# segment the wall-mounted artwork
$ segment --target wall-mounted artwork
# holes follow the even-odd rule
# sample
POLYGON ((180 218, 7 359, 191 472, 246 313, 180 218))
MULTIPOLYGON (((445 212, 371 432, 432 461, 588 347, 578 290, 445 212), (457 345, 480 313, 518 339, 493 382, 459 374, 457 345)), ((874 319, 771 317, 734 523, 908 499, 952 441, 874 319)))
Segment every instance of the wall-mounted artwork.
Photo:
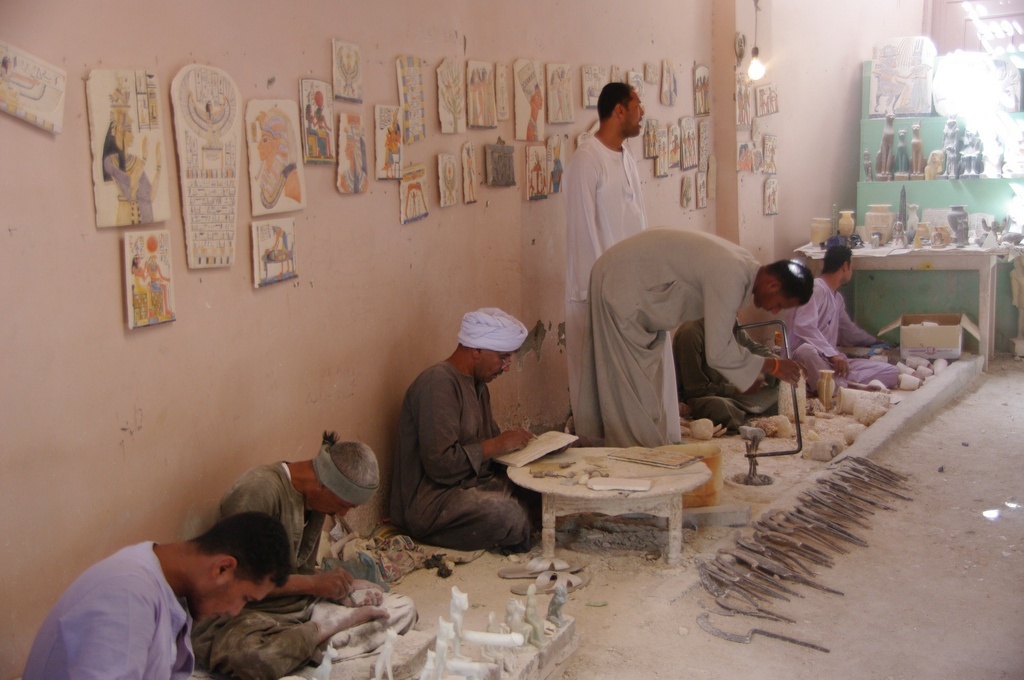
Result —
POLYGON ((63 124, 66 84, 66 72, 15 47, 0 39, 0 110, 8 113, 53 133, 60 133, 63 124))
POLYGON ((228 73, 214 67, 192 64, 181 69, 171 83, 171 98, 173 107, 187 250, 187 262, 190 269, 229 266, 233 263, 238 189, 243 139, 242 134, 243 122, 240 92, 228 73))
POLYGON ((608 75, 608 71, 605 67, 593 64, 589 64, 581 66, 582 99, 584 108, 589 109, 596 109, 599 96, 605 84, 609 82, 608 75))
POLYGON ((509 120, 511 113, 511 106, 509 92, 508 65, 503 63, 496 63, 494 66, 494 77, 496 112, 497 121, 504 121, 509 120))
POLYGON ((92 168, 97 227, 111 227, 153 223, 168 220, 170 213, 169 184, 168 175, 163 172, 164 148, 164 130, 159 102, 160 89, 155 75, 144 70, 93 70, 89 75, 86 85, 93 161, 92 168))
POLYGON ((565 146, 565 138, 561 135, 552 135, 547 141, 547 164, 550 178, 549 185, 549 194, 560 193, 562 177, 564 170, 565 146))
POLYGON ((767 84, 755 88, 756 115, 759 117, 774 114, 779 112, 779 105, 777 92, 777 88, 775 84, 767 84))
POLYGON ((441 134, 454 134, 466 132, 466 118, 464 82, 459 62, 447 56, 437 68, 438 108, 441 134))
POLYGON ((173 273, 171 262, 170 233, 167 229, 151 231, 128 231, 124 237, 124 264, 128 327, 132 329, 174 321, 176 317, 174 310, 173 273))
POLYGON ((467 61, 467 123, 470 128, 497 128, 497 117, 495 96, 494 67, 490 62, 467 61))
POLYGON ((304 132, 303 139, 303 159, 305 163, 320 164, 332 164, 336 161, 333 103, 333 91, 329 82, 313 79, 300 79, 300 102, 303 108, 302 112, 304 132))
POLYGON ((575 122, 572 98, 572 87, 571 68, 568 63, 546 64, 547 76, 548 123, 559 124, 575 122))
POLYGON ((643 154, 644 158, 655 158, 657 155, 657 132, 659 125, 659 121, 654 118, 644 118, 643 146, 643 154))
POLYGON ((681 161, 681 169, 686 170, 696 168, 698 164, 698 147, 697 128, 695 118, 691 117, 684 117, 680 119, 680 128, 682 144, 681 161))
POLYGON ((710 115, 711 108, 710 85, 710 70, 708 66, 699 64, 694 66, 693 71, 693 81, 694 113, 697 117, 710 115))
POLYGON ((944 117, 955 116, 964 112, 964 101, 979 99, 972 93, 983 93, 992 103, 988 110, 1010 113, 1021 111, 1021 72, 1010 59, 1019 59, 1016 53, 996 55, 985 52, 970 52, 957 50, 951 54, 946 54, 936 66, 931 86, 934 109, 937 114, 944 117))
POLYGON ((400 180, 402 175, 401 167, 402 151, 401 110, 399 106, 375 105, 375 159, 376 171, 375 175, 377 179, 391 179, 400 180))
POLYGON ((649 62, 644 62, 643 78, 645 83, 652 84, 658 84, 659 69, 657 64, 649 62))
POLYGON ((899 116, 930 116, 932 104, 932 80, 937 52, 934 44, 928 37, 912 37, 896 38, 878 43, 874 46, 869 89, 868 117, 883 117, 889 113, 899 116))
POLYGON ((660 178, 668 177, 669 171, 668 133, 666 128, 661 127, 656 130, 656 151, 654 176, 660 178))
POLYGON ((642 73, 635 71, 628 71, 626 75, 626 82, 633 87, 633 88, 641 98, 644 96, 645 89, 645 85, 642 73))
POLYGON ((694 187, 693 186, 693 178, 688 174, 682 175, 681 190, 681 206, 684 208, 690 208, 693 202, 694 187))
POLYGON ((476 202, 477 170, 475 146, 470 142, 466 142, 462 148, 463 191, 463 200, 464 204, 471 204, 476 202))
POLYGON ((405 55, 396 59, 396 69, 398 81, 399 95, 403 118, 403 144, 410 144, 425 139, 424 69, 426 64, 425 60, 415 56, 405 55))
POLYGON ((507 187, 516 185, 515 174, 514 149, 511 145, 506 145, 499 137, 498 144, 485 145, 485 159, 486 179, 488 186, 502 186, 507 187))
POLYGON ((698 169, 703 172, 708 172, 708 159, 710 155, 711 125, 710 120, 703 120, 698 123, 698 169))
POLYGON ((527 185, 527 191, 529 200, 547 199, 549 193, 548 186, 550 175, 547 160, 547 144, 527 144, 525 149, 527 185))
POLYGON ((438 155, 438 176, 440 207, 443 208, 458 205, 458 184, 459 178, 457 156, 451 153, 443 153, 438 155))
POLYGON ((751 170, 755 173, 761 173, 763 164, 763 155, 761 150, 755 143, 751 142, 751 170))
POLYGON ((290 279, 297 278, 294 250, 295 246, 295 227, 293 218, 282 218, 252 223, 253 267, 254 274, 253 278, 254 288, 259 288, 290 279))
POLYGON ((677 169, 681 167, 681 133, 679 125, 669 125, 667 132, 668 136, 668 159, 669 167, 677 169))
POLYGON ((678 95, 678 76, 676 66, 674 62, 666 59, 662 63, 661 98, 661 103, 668 106, 674 105, 678 95))
POLYGON ((737 149, 737 171, 740 172, 745 171, 749 172, 753 171, 752 152, 752 143, 745 141, 739 143, 737 149))
POLYGON ((422 219, 428 216, 426 197, 426 167, 422 164, 413 164, 403 169, 400 187, 401 215, 401 223, 405 224, 422 219))
POLYGON ((369 178, 368 169, 366 134, 361 115, 357 114, 344 113, 339 116, 338 137, 339 138, 337 187, 340 193, 347 194, 361 194, 367 191, 369 178))
POLYGON ((544 115, 544 76, 543 69, 539 62, 519 58, 513 64, 515 123, 515 140, 538 141, 543 140, 545 119, 544 115))
POLYGON ((707 207, 708 198, 707 187, 707 172, 698 171, 696 174, 696 207, 699 209, 703 209, 707 207))
POLYGON ((620 66, 615 65, 611 65, 609 72, 609 82, 629 82, 620 66))
POLYGON ((768 174, 772 175, 777 174, 776 157, 778 140, 777 135, 768 135, 764 135, 762 144, 763 148, 763 164, 761 170, 764 174, 768 174))
POLYGON ((712 155, 708 159, 707 166, 708 168, 706 176, 706 192, 708 200, 715 200, 717 191, 717 162, 716 157, 712 155))
POLYGON ((778 179, 774 177, 766 179, 764 185, 763 210, 764 215, 778 215, 778 179))
POLYGON ((332 39, 333 55, 333 90, 335 98, 346 101, 359 103, 363 102, 362 66, 360 46, 336 39, 332 39))
POLYGON ((744 72, 737 72, 735 75, 735 86, 734 95, 736 106, 736 121, 737 129, 749 129, 753 118, 752 95, 752 85, 748 75, 744 72))
POLYGON ((252 212, 254 216, 292 211, 305 207, 305 191, 304 172, 300 150, 298 116, 298 108, 295 102, 290 100, 250 100, 246 107, 246 127, 248 135, 249 171, 252 212))

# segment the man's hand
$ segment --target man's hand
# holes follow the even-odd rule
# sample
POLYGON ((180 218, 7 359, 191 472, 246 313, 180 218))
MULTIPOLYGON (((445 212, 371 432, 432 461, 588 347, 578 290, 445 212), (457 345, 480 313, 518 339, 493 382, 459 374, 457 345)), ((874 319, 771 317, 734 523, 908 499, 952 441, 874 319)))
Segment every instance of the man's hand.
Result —
POLYGON ((844 378, 848 376, 850 370, 849 363, 846 356, 842 354, 838 354, 829 358, 829 361, 832 366, 836 376, 844 378))
POLYGON ((381 587, 375 583, 359 579, 354 579, 351 592, 339 602, 348 607, 379 606, 383 603, 384 597, 384 593, 381 587))
POLYGON ((802 370, 799 364, 795 361, 790 359, 778 358, 778 368, 772 375, 784 382, 795 385, 802 374, 802 370))
POLYGON ((531 440, 536 436, 521 427, 516 429, 508 430, 495 437, 482 442, 483 453, 485 458, 492 458, 516 451, 522 448, 531 440))
POLYGON ((340 602, 349 595, 353 588, 354 579, 345 569, 336 569, 329 571, 323 571, 311 576, 312 584, 309 594, 340 602))

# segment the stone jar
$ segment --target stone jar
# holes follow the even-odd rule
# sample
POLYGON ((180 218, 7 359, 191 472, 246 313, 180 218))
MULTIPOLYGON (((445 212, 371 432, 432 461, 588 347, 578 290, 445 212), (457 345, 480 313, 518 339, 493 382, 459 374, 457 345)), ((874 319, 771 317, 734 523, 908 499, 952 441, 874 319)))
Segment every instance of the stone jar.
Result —
POLYGON ((818 217, 812 218, 811 229, 811 243, 816 246, 824 243, 832 235, 831 231, 832 227, 830 218, 825 218, 818 217))
POLYGON ((838 228, 839 234, 847 238, 849 238, 854 232, 855 226, 855 221, 853 215, 854 211, 848 210, 840 211, 840 218, 838 224, 838 228))
POLYGON ((865 213, 864 220, 865 218, 864 231, 869 237, 876 232, 880 234, 880 244, 886 244, 890 239, 892 234, 893 222, 895 215, 890 211, 891 204, 873 204, 868 206, 869 210, 865 213))
POLYGON ((953 205, 947 215, 947 222, 955 245, 962 246, 968 244, 968 214, 964 205, 953 205))

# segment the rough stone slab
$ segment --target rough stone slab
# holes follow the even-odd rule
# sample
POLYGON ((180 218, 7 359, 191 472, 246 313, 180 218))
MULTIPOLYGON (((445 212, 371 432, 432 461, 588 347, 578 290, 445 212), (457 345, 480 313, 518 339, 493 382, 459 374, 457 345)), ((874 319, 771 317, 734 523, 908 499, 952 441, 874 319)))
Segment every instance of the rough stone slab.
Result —
MULTIPOLYGON (((392 659, 393 676, 395 680, 405 680, 418 678, 420 672, 426 661, 426 651, 435 647, 436 631, 426 631, 412 630, 396 638, 392 659)), ((378 655, 374 653, 335 663, 331 668, 330 680, 367 680, 373 678, 378 655)))
POLYGON ((749 524, 751 510, 749 504, 727 504, 697 508, 683 508, 683 526, 697 528, 707 526, 745 526, 749 524))

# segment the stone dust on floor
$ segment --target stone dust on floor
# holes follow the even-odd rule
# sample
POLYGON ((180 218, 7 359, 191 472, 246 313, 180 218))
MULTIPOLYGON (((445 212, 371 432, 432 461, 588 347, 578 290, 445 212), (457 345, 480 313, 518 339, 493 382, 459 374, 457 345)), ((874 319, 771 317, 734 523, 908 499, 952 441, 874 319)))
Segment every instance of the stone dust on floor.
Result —
MULTIPOLYGON (((818 570, 816 581, 846 593, 840 596, 796 585, 801 596, 767 605, 794 620, 793 624, 710 613, 710 622, 721 630, 743 634, 756 627, 830 648, 829 654, 758 635, 747 645, 710 636, 695 623, 699 613, 719 610, 699 583, 693 559, 733 544, 741 529, 710 527, 685 531, 681 567, 667 567, 663 559, 668 534, 657 518, 578 515, 559 519, 556 556, 583 564, 592 577, 588 586, 570 594, 564 613, 575 618, 582 642, 562 675, 569 680, 600 678, 785 678, 816 680, 835 677, 898 680, 926 677, 973 680, 1024 677, 1024 618, 1020 615, 1024 601, 1024 488, 1024 363, 998 358, 961 396, 918 429, 902 433, 874 453, 870 459, 908 476, 913 500, 893 502, 894 511, 878 511, 864 534, 869 546, 838 555, 832 568, 818 570)), ((439 617, 447 615, 452 585, 469 594, 470 609, 465 616, 465 627, 485 630, 489 611, 501 617, 514 582, 498 578, 497 571, 539 553, 539 546, 529 555, 504 557, 489 552, 443 579, 427 569, 411 573, 395 589, 415 599, 423 628, 435 628, 439 617)), ((828 465, 794 456, 763 459, 758 470, 776 480, 769 487, 746 487, 725 481, 719 503, 750 503, 755 519, 771 502, 828 465)), ((747 470, 742 442, 722 441, 724 477, 747 470)), ((812 427, 826 431, 843 427, 831 419, 817 419, 812 427)))

